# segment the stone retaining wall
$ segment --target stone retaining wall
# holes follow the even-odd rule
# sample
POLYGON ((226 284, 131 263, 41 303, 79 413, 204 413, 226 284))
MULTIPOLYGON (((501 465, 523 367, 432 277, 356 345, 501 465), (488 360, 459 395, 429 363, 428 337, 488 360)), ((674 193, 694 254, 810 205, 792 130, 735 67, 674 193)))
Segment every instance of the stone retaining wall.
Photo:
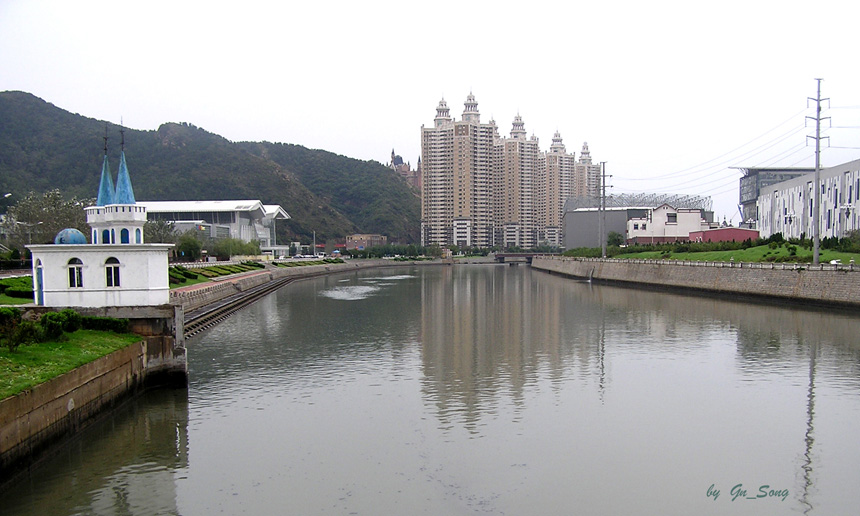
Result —
POLYGON ((695 290, 728 294, 738 294, 814 304, 860 307, 860 268, 845 266, 794 264, 704 262, 689 262, 666 260, 591 259, 558 257, 534 257, 532 268, 574 277, 587 278, 606 282, 636 284, 655 288, 695 290))
MULTIPOLYGON (((56 441, 79 430, 92 416, 142 387, 147 375, 147 362, 150 355, 148 342, 145 340, 77 368, 61 376, 4 400, 0 402, 0 482, 56 441)), ((157 348, 162 343, 158 339, 157 348)))

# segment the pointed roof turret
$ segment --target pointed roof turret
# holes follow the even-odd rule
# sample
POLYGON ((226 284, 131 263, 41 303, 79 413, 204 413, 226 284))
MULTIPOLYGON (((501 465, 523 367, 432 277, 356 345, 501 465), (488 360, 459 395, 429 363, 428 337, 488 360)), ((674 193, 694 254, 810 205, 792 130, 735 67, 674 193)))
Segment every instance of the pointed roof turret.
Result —
POLYGON ((114 204, 115 189, 113 183, 111 174, 107 154, 104 157, 102 170, 96 205, 99 206, 105 206, 110 204, 114 204))
POLYGON ((107 153, 107 142, 108 138, 107 133, 107 127, 106 125, 104 140, 104 157, 96 205, 99 206, 105 206, 114 203, 115 189, 111 175, 107 153))
POLYGON ((121 152, 119 170, 118 174, 114 204, 134 204, 136 203, 130 178, 126 162, 124 151, 121 152))

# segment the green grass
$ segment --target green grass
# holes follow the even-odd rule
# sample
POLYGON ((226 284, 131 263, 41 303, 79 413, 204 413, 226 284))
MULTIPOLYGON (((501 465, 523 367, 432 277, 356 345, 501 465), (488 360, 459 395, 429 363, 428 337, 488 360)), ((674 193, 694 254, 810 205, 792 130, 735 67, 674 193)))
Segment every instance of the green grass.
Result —
POLYGON ((4 399, 68 372, 75 368, 95 360, 112 352, 142 340, 140 336, 135 334, 120 334, 90 330, 80 330, 73 333, 67 333, 68 340, 64 342, 48 342, 21 346, 14 352, 10 352, 6 347, 0 348, 0 399, 4 399))
POLYGON ((0 305, 22 305, 35 302, 33 299, 27 299, 8 296, 4 294, 0 294, 0 305))
MULTIPOLYGON (((729 262, 733 257, 735 262, 758 262, 775 261, 774 259, 782 257, 789 257, 789 251, 786 246, 779 247, 772 249, 765 245, 745 249, 722 251, 673 253, 664 253, 657 251, 623 254, 614 257, 621 259, 664 259, 714 262, 716 261, 729 262)), ((843 264, 848 264, 852 258, 860 265, 860 253, 845 253, 829 250, 820 250, 820 263, 827 263, 835 259, 840 259, 843 264)), ((810 263, 813 254, 812 250, 796 247, 797 257, 808 258, 810 263)))
POLYGON ((210 282, 211 280, 202 275, 199 275, 197 279, 186 278, 186 281, 183 283, 170 283, 170 289, 173 289, 197 284, 210 282))

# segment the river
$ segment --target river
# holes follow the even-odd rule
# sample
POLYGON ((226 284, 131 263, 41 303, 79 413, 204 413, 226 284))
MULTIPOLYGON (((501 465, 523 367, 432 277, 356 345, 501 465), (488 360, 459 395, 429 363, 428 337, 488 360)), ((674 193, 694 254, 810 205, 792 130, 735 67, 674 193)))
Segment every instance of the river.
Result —
POLYGON ((153 390, 131 401, 78 436, 20 480, 0 492, 2 515, 288 514, 295 515, 658 515, 709 515, 856 514, 860 503, 860 322, 857 314, 796 309, 595 285, 538 272, 526 266, 472 265, 398 268, 337 274, 290 284, 189 341, 189 390, 153 390))

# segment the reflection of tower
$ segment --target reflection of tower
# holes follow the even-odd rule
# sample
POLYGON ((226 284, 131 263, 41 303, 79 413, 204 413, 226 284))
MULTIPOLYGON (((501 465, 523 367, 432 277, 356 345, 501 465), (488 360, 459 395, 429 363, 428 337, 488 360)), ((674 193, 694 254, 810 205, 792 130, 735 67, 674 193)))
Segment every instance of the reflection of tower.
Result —
POLYGON ((809 491, 813 484, 812 473, 812 450, 814 442, 814 424, 813 426, 815 394, 814 389, 816 362, 816 356, 818 352, 818 344, 816 340, 810 346, 809 377, 809 382, 807 396, 807 426, 804 440, 805 440, 804 462, 802 466, 803 474, 803 485, 802 494, 800 500, 804 507, 803 514, 809 514, 813 508, 809 500, 809 491))

